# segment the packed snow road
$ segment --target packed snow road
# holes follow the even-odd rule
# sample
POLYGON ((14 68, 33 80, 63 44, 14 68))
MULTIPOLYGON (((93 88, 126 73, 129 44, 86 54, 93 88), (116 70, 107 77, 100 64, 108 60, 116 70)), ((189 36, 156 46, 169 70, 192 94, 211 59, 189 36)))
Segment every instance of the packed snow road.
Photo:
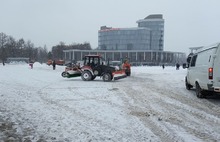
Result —
POLYGON ((80 77, 68 79, 62 78, 60 74, 65 68, 58 66, 56 70, 52 70, 52 67, 35 63, 32 70, 26 65, 12 65, 0 66, 0 142, 8 140, 15 141, 98 141, 135 141, 139 142, 152 141, 170 141, 220 141, 220 95, 213 96, 206 99, 198 99, 195 94, 194 90, 186 90, 184 84, 184 78, 187 71, 182 69, 176 71, 174 67, 165 67, 164 71, 161 67, 132 67, 132 72, 131 76, 121 80, 110 82, 103 82, 99 77, 93 81, 82 81, 80 77))

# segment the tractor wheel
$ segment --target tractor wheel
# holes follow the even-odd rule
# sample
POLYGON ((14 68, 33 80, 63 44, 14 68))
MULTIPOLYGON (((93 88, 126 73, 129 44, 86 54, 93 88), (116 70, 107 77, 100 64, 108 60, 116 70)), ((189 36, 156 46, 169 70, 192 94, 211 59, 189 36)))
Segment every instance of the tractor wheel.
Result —
POLYGON ((102 77, 102 78, 104 82, 108 82, 112 80, 111 74, 109 73, 104 73, 102 77))
POLYGON ((87 81, 93 80, 92 79, 92 74, 88 71, 83 71, 81 75, 82 80, 87 81))
POLYGON ((66 72, 62 72, 61 76, 64 77, 66 77, 66 72))
POLYGON ((101 71, 98 69, 96 69, 93 71, 95 76, 98 76, 99 75, 101 71))
POLYGON ((70 75, 67 71, 66 76, 68 78, 70 78, 70 75))

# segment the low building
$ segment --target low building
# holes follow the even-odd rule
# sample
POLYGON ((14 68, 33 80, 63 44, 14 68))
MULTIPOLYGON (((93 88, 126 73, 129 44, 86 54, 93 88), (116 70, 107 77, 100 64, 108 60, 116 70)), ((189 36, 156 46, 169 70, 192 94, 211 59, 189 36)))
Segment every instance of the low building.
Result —
POLYGON ((174 65, 177 63, 181 63, 179 64, 185 63, 186 59, 186 55, 185 53, 177 52, 162 51, 144 50, 75 50, 73 49, 69 50, 63 50, 65 62, 73 62, 82 61, 84 56, 86 55, 93 54, 97 54, 102 55, 102 56, 105 60, 120 61, 127 58, 132 65, 159 65, 163 64, 170 65, 174 65))
POLYGON ((6 63, 29 63, 29 58, 21 57, 10 57, 6 59, 6 63))

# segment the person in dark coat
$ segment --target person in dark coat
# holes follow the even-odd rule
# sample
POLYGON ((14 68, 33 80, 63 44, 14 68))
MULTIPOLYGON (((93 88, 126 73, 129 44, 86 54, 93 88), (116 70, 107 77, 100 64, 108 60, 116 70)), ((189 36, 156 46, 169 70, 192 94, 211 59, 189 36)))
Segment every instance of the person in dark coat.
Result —
POLYGON ((52 64, 53 66, 53 70, 55 70, 56 66, 56 64, 55 59, 52 64))
POLYGON ((176 70, 179 70, 180 64, 178 62, 176 65, 176 70))

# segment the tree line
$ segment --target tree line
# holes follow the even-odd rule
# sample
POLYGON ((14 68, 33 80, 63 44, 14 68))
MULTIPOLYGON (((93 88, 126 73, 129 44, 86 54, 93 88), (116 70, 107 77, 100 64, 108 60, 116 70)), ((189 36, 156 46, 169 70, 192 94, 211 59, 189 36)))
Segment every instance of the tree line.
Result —
POLYGON ((91 47, 90 43, 86 42, 85 42, 82 44, 77 44, 65 45, 64 42, 60 42, 59 45, 53 46, 52 49, 51 53, 49 53, 49 57, 56 59, 63 59, 63 50, 73 49, 86 50, 92 50, 91 47))
POLYGON ((17 40, 13 37, 4 33, 0 33, 0 60, 2 61, 6 61, 7 58, 12 57, 21 57, 28 58, 31 60, 33 60, 41 63, 45 62, 49 59, 53 59, 54 60, 59 59, 63 59, 63 50, 70 49, 90 50, 91 50, 91 48, 90 43, 84 42, 86 43, 81 44, 77 44, 65 45, 65 43, 64 42, 60 42, 59 44, 52 47, 52 51, 48 51, 46 45, 43 47, 35 47, 33 43, 29 40, 26 41, 22 38, 21 38, 17 40))

